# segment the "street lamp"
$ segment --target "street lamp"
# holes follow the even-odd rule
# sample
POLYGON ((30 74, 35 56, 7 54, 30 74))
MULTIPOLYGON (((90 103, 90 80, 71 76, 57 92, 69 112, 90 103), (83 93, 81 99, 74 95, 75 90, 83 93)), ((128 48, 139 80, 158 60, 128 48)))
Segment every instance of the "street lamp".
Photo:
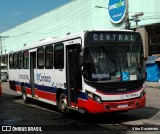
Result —
POLYGON ((108 9, 108 8, 101 6, 94 6, 97 8, 103 8, 108 9))

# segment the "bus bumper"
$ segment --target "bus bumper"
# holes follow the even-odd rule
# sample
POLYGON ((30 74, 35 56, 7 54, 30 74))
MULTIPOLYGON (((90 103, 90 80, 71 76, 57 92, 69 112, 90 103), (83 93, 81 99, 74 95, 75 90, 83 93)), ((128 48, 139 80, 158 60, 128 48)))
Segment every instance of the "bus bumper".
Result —
POLYGON ((146 102, 146 94, 144 94, 142 98, 140 98, 128 100, 113 102, 105 102, 105 101, 101 103, 99 103, 89 98, 85 103, 85 108, 86 112, 93 113, 98 113, 113 112, 121 112, 130 110, 144 107, 146 102))

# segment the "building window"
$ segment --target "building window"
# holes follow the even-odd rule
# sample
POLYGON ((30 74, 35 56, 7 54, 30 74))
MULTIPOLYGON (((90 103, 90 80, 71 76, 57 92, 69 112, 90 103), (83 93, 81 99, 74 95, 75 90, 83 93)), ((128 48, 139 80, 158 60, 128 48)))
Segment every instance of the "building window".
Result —
POLYGON ((45 68, 48 69, 53 69, 53 47, 51 44, 50 46, 46 46, 45 49, 45 68))
POLYGON ((64 45, 62 44, 58 44, 54 46, 54 68, 57 69, 63 69, 64 67, 64 45))
POLYGON ((25 69, 29 69, 29 51, 27 50, 23 52, 23 68, 25 69))
POLYGON ((13 56, 13 68, 16 69, 17 69, 17 64, 18 60, 17 57, 17 53, 14 53, 13 56))
POLYGON ((13 55, 11 54, 9 54, 9 68, 12 69, 13 67, 13 55))
POLYGON ((37 53, 37 68, 40 69, 44 69, 44 47, 40 47, 42 48, 38 48, 37 53))
POLYGON ((18 55, 18 69, 22 69, 23 67, 23 56, 22 52, 19 52, 18 55))

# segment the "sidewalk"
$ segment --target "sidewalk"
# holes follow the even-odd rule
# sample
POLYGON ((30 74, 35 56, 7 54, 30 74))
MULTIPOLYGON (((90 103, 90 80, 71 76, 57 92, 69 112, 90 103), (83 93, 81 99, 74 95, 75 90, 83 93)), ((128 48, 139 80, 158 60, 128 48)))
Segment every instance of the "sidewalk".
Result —
POLYGON ((146 82, 148 81, 145 82, 147 87, 160 88, 160 82, 146 82))

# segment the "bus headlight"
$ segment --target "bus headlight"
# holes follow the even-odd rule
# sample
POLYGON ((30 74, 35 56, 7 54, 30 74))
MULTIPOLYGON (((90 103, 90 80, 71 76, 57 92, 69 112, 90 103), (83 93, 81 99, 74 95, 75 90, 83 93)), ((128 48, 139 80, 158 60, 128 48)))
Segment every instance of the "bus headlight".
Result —
POLYGON ((94 95, 94 100, 98 102, 98 103, 102 103, 101 98, 100 96, 96 95, 94 95))
POLYGON ((88 91, 86 91, 87 96, 92 99, 99 103, 102 103, 101 97, 88 91))
POLYGON ((146 92, 145 87, 140 94, 140 98, 142 98, 145 94, 146 92))

